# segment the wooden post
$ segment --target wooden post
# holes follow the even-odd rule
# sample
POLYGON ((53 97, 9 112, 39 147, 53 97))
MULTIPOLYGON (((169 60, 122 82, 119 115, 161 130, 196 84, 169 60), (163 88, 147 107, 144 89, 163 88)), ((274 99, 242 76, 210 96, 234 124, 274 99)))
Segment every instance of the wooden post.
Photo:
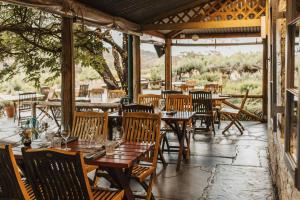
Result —
POLYGON ((132 35, 128 35, 128 97, 130 100, 131 103, 133 100, 133 37, 132 35))
POLYGON ((62 83, 61 87, 62 101, 62 118, 61 123, 62 125, 69 124, 70 128, 72 127, 74 110, 75 110, 75 72, 74 57, 73 34, 73 18, 62 17, 62 50, 61 69, 61 73, 62 83))
POLYGON ((134 88, 133 86, 134 92, 134 102, 137 102, 138 95, 141 94, 141 65, 140 48, 140 37, 138 36, 133 36, 133 78, 134 88))
POLYGON ((267 39, 263 39, 262 41, 263 45, 263 67, 262 74, 263 72, 262 81, 262 91, 263 99, 262 106, 263 116, 263 120, 265 121, 267 120, 268 110, 268 71, 267 67, 268 57, 268 50, 267 39))
POLYGON ((171 47, 172 39, 169 39, 169 38, 165 40, 165 89, 167 90, 171 90, 172 88, 172 54, 171 47))

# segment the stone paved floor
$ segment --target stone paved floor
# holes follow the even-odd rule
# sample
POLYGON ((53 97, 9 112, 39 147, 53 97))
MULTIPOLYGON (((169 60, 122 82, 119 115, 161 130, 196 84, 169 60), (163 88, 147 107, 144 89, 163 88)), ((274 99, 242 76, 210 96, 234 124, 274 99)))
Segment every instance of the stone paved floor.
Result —
MULTIPOLYGON (((166 160, 169 162, 168 166, 164 169, 161 164, 158 165, 157 176, 153 190, 156 199, 177 200, 206 200, 270 200, 274 199, 272 184, 270 178, 268 166, 268 157, 266 125, 256 122, 243 122, 246 129, 245 133, 241 136, 235 129, 231 129, 229 133, 225 136, 221 134, 222 127, 226 125, 225 121, 214 137, 209 134, 197 134, 191 144, 191 157, 189 161, 183 162, 180 171, 176 171, 176 162, 177 154, 173 153, 169 154, 165 153, 166 160)), ((13 121, 2 118, 0 121, 0 143, 13 143, 19 139, 16 130, 16 125, 13 121)), ((169 134, 170 141, 177 141, 173 134, 169 134)), ((134 185, 135 190, 139 191, 141 189, 134 185)))

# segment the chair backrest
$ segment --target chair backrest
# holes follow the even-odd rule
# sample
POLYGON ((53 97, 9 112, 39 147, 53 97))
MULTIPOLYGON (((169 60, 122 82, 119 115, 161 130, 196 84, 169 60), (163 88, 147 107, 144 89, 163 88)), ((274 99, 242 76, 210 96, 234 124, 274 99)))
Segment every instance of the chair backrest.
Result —
POLYGON ((48 97, 48 95, 50 91, 50 87, 44 86, 46 87, 41 87, 40 89, 40 93, 44 95, 44 98, 43 96, 42 100, 46 100, 48 97))
POLYGON ((189 90, 189 86, 187 84, 183 84, 179 86, 180 90, 184 92, 184 91, 188 91, 189 90))
POLYGON ((138 103, 141 104, 150 106, 151 105, 155 107, 158 107, 159 105, 159 100, 160 100, 162 96, 161 95, 153 94, 140 94, 138 97, 138 103))
POLYGON ((80 85, 78 97, 87 97, 88 95, 89 90, 88 92, 89 85, 87 84, 83 84, 85 85, 80 85))
POLYGON ((174 90, 163 90, 162 92, 161 90, 162 97, 163 99, 167 99, 167 96, 170 94, 182 94, 182 91, 174 90))
POLYGON ((175 94, 171 94, 167 96, 166 105, 166 111, 176 110, 177 111, 192 111, 192 97, 191 95, 175 94))
POLYGON ((102 113, 98 112, 74 112, 74 118, 72 131, 71 135, 79 138, 80 139, 87 139, 89 138, 88 134, 91 129, 91 128, 95 127, 96 134, 94 135, 99 135, 101 134, 105 136, 103 137, 107 137, 108 116, 107 112, 102 113))
POLYGON ((31 110, 32 106, 31 103, 24 103, 24 101, 35 101, 36 99, 36 93, 34 92, 29 92, 27 93, 20 93, 19 96, 19 109, 20 111, 25 110, 31 110))
POLYGON ((107 96, 109 99, 116 98, 121 98, 126 96, 126 92, 123 90, 108 90, 107 95, 107 96))
POLYGON ((85 169, 83 168, 84 164, 83 158, 80 152, 67 152, 62 150, 50 149, 27 149, 23 148, 22 150, 25 167, 26 174, 30 184, 35 194, 36 199, 43 200, 69 199, 76 200, 88 200, 93 199, 91 190, 85 169))
POLYGON ((146 155, 144 160, 152 163, 153 164, 151 165, 156 167, 159 148, 160 142, 160 130, 161 116, 160 114, 156 114, 143 112, 126 112, 128 113, 124 113, 123 117, 122 126, 124 131, 123 134, 123 138, 125 141, 134 142, 144 142, 146 143, 156 145, 152 154, 146 155))
POLYGON ((220 88, 219 84, 211 83, 212 84, 207 84, 204 86, 204 90, 207 91, 211 91, 213 93, 218 93, 221 91, 219 90, 220 88))
POLYGON ((212 98, 212 94, 211 92, 201 91, 190 91, 189 93, 192 97, 192 103, 193 111, 199 114, 211 114, 213 111, 212 98))
POLYGON ((244 108, 247 98, 248 98, 249 90, 247 89, 243 99, 242 100, 239 110, 240 111, 244 108))
POLYGON ((125 112, 141 112, 154 113, 154 108, 151 104, 151 106, 138 104, 131 104, 127 105, 122 105, 122 111, 125 112))
POLYGON ((19 173, 17 164, 15 159, 10 145, 5 145, 7 146, 0 145, 0 199, 6 199, 25 200, 30 199, 25 187, 24 183, 22 182, 21 177, 19 173))

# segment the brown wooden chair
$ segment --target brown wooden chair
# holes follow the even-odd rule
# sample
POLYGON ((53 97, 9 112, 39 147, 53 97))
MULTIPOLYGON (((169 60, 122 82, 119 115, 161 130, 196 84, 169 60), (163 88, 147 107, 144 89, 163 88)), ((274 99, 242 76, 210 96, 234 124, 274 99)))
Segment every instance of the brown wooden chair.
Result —
POLYGON ((241 111, 244 107, 247 99, 248 97, 249 90, 247 90, 242 101, 239 109, 229 108, 222 108, 221 110, 221 114, 225 116, 225 117, 231 121, 225 128, 222 132, 222 134, 226 134, 224 133, 233 125, 235 125, 237 127, 241 134, 243 134, 244 129, 245 130, 243 126, 240 122, 239 119, 241 112, 241 111))
POLYGON ((214 124, 215 116, 216 112, 213 111, 212 100, 212 94, 211 92, 201 91, 190 91, 189 93, 192 97, 192 103, 193 111, 197 113, 193 119, 193 133, 194 131, 193 137, 195 136, 196 132, 197 129, 203 129, 201 128, 197 128, 196 126, 196 124, 197 120, 201 120, 201 126, 203 120, 206 124, 208 129, 211 125, 214 134, 215 136, 215 131, 214 124))
POLYGON ((72 131, 72 136, 74 136, 84 140, 88 139, 88 135, 87 134, 90 128, 94 126, 96 129, 96 134, 100 134, 104 135, 105 139, 107 137, 108 117, 108 113, 106 112, 102 113, 98 112, 74 112, 74 117, 72 131))
POLYGON ((0 199, 15 199, 22 200, 35 199, 34 193, 33 192, 30 186, 26 181, 21 179, 21 176, 19 172, 17 164, 10 145, 5 145, 7 146, 0 145, 0 195, 0 199))
POLYGON ((189 91, 189 86, 187 84, 183 84, 179 86, 179 88, 182 92, 186 92, 189 91))
POLYGON ((28 119, 32 117, 32 103, 29 102, 31 101, 35 101, 36 99, 36 93, 34 92, 29 92, 27 93, 23 93, 19 94, 18 107, 18 125, 24 125, 28 119))
MULTIPOLYGON (((218 100, 214 100, 216 101, 213 101, 213 107, 216 112, 216 118, 219 120, 215 121, 218 123, 218 128, 220 128, 221 124, 221 116, 220 111, 222 107, 222 101, 218 100)), ((221 85, 214 83, 210 83, 212 84, 207 84, 204 86, 204 90, 208 92, 216 93, 221 94, 222 92, 222 85, 221 85)))
MULTIPOLYGON (((39 119, 41 120, 46 116, 51 119, 53 119, 49 112, 49 106, 43 105, 37 105, 36 108, 40 110, 40 114, 38 116, 39 119)), ((48 92, 47 93, 47 97, 46 95, 43 101, 48 101, 54 98, 55 94, 55 89, 53 88, 49 88, 48 92)), ((44 90, 46 89, 44 88, 43 88, 44 90)), ((42 92, 42 87, 41 90, 42 92)))
POLYGON ((204 86, 204 90, 207 91, 209 91, 213 93, 220 93, 223 91, 219 91, 221 90, 219 89, 223 87, 220 87, 220 85, 216 83, 209 83, 211 84, 207 84, 204 86))
MULTIPOLYGON (((166 105, 166 111, 173 111, 171 110, 180 111, 191 112, 193 111, 192 104, 192 97, 191 95, 175 94, 170 94, 167 96, 166 105)), ((187 124, 187 134, 185 135, 188 151, 188 156, 190 153, 190 134, 192 127, 192 120, 190 120, 187 124)), ((164 142, 163 144, 163 151, 164 149, 164 142)))
POLYGON ((125 91, 120 89, 115 89, 117 90, 108 90, 108 95, 107 93, 108 98, 111 98, 109 99, 114 98, 121 98, 126 96, 126 92, 125 91))
POLYGON ((27 149, 23 148, 22 150, 26 173, 27 177, 37 199, 42 200, 70 199, 77 200, 92 200, 90 199, 104 200, 108 199, 113 200, 122 200, 125 191, 113 191, 96 188, 92 189, 88 181, 86 170, 84 168, 84 162, 82 154, 79 152, 70 152, 54 149, 27 149))
POLYGON ((192 111, 192 97, 191 95, 175 94, 170 94, 167 96, 166 103, 166 111, 172 111, 170 110, 181 111, 192 111))
POLYGON ((154 145, 153 151, 145 156, 143 161, 147 163, 141 163, 134 166, 132 170, 132 177, 140 183, 147 193, 146 199, 149 200, 154 198, 152 191, 152 186, 155 175, 157 163, 157 159, 159 151, 160 139, 160 126, 161 118, 160 114, 156 114, 141 112, 134 112, 130 113, 124 113, 123 117, 123 121, 122 125, 124 130, 123 140, 131 142, 142 142, 154 145), (149 183, 148 185, 146 179, 150 177, 149 183))
MULTIPOLYGON (((154 109, 152 105, 148 106, 148 105, 135 104, 131 104, 129 105, 123 105, 122 108, 123 112, 139 112, 154 113, 154 109)), ((160 159, 164 167, 168 166, 167 165, 167 162, 166 162, 162 152, 160 148, 159 151, 159 161, 160 159)), ((161 134, 161 139, 165 138, 165 131, 162 131, 161 134)), ((161 141, 160 142, 161 144, 161 141)))
POLYGON ((167 99, 167 96, 171 94, 182 94, 182 91, 174 90, 163 90, 162 92, 161 90, 162 97, 163 99, 167 99))
POLYGON ((141 104, 150 106, 152 105, 154 107, 158 107, 159 105, 159 100, 160 100, 162 96, 161 95, 151 94, 140 94, 138 97, 138 103, 141 104))
POLYGON ((80 85, 79 90, 78 98, 79 97, 88 97, 89 95, 89 85, 87 84, 82 84, 84 85, 80 85))
POLYGON ((122 105, 122 111, 125 112, 141 112, 154 113, 154 108, 151 104, 151 106, 138 104, 131 104, 127 105, 122 105))

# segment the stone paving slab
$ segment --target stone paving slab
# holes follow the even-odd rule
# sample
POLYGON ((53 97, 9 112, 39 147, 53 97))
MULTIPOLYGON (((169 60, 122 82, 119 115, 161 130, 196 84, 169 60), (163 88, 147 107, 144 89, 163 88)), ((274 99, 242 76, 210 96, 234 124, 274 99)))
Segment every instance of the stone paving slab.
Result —
POLYGON ((267 168, 257 167, 235 166, 229 165, 218 165, 216 169, 212 183, 207 189, 205 199, 210 200, 258 200, 273 200, 273 190, 272 185, 269 174, 269 170, 267 168))

